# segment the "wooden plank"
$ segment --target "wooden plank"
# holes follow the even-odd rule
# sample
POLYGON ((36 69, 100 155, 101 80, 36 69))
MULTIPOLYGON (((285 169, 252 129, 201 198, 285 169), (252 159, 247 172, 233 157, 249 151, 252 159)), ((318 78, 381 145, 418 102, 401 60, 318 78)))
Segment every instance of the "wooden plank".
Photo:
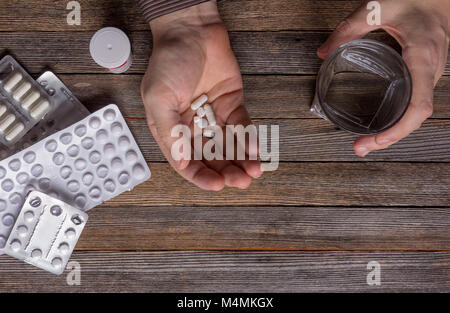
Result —
MULTIPOLYGON (((316 74, 321 64, 321 60, 316 55, 316 50, 325 40, 329 34, 325 32, 231 32, 230 37, 232 46, 244 74, 316 74)), ((7 49, 0 50, 0 54, 11 53, 32 73, 37 73, 48 67, 60 74, 65 73, 105 73, 105 70, 94 63, 90 56, 88 47, 93 32, 0 32, 0 40, 7 49)), ((147 31, 129 33, 132 43, 134 55, 133 65, 127 73, 145 73, 151 51, 151 33, 147 31)), ((368 37, 385 42, 393 46, 398 47, 389 35, 382 33, 375 33, 368 37)), ((446 74, 450 74, 450 65, 447 64, 446 74)))
MULTIPOLYGON (((315 76, 249 75, 243 75, 245 103, 248 110, 253 119, 272 118, 294 118, 298 119, 305 118, 318 118, 309 111, 315 90, 315 76)), ((140 83, 143 75, 134 75, 64 74, 59 76, 76 96, 92 111, 96 110, 111 103, 118 104, 124 116, 134 118, 144 118, 145 114, 140 93, 140 83)), ((450 77, 444 76, 436 86, 434 100, 434 111, 433 118, 450 118, 450 77)), ((350 88, 343 82, 336 88, 337 94, 344 98, 345 93, 355 92, 354 88, 350 88)), ((368 83, 362 86, 365 93, 371 95, 374 91, 373 84, 368 83)))
MULTIPOLYGON (((113 1, 79 0, 81 7, 81 25, 68 25, 66 16, 70 11, 65 9, 68 1, 58 0, 16 0, 3 3, 0 9, 0 30, 5 31, 69 31, 96 30, 106 25, 114 26, 130 30, 147 30, 149 27, 145 22, 137 5, 137 1, 117 0, 113 1)), ((266 30, 329 30, 334 28, 342 19, 359 6, 360 0, 280 0, 276 1, 258 0, 231 0, 219 1, 219 11, 229 30, 253 30, 257 31, 266 30)))
POLYGON ((165 250, 188 249, 361 249, 416 249, 425 250, 450 248, 450 211, 446 208, 428 208, 396 207, 392 208, 296 207, 124 207, 114 208, 106 206, 89 211, 89 222, 77 246, 77 250, 165 250))
POLYGON ((71 259, 81 265, 81 284, 77 286, 68 286, 65 275, 55 276, 6 256, 0 256, 0 292, 193 292, 368 292, 450 292, 450 252, 360 252, 356 251, 326 252, 245 252, 168 251, 164 252, 76 252, 71 259), (380 286, 368 286, 367 277, 372 270, 367 269, 368 262, 377 261, 380 265, 380 286))
POLYGON ((180 176, 166 163, 151 163, 152 179, 136 187, 133 192, 125 193, 107 203, 110 207, 153 206, 313 206, 410 206, 424 207, 443 206, 447 207, 450 202, 450 194, 447 189, 450 184, 450 165, 445 163, 314 163, 281 163, 277 171, 265 173, 260 179, 255 180, 250 188, 246 190, 238 190, 227 188, 219 192, 210 192, 201 190, 185 180, 180 176))
MULTIPOLYGON (((339 161, 368 162, 379 161, 450 162, 450 120, 431 120, 424 123, 423 127, 406 138, 388 149, 371 153, 365 158, 356 157, 353 148, 353 143, 357 136, 338 129, 328 121, 316 119, 262 119, 254 121, 257 126, 266 125, 270 134, 270 128, 278 124, 280 133, 279 148, 281 161, 339 161)), ((129 119, 127 122, 147 161, 152 162, 160 162, 166 160, 149 130, 145 120, 129 119)))

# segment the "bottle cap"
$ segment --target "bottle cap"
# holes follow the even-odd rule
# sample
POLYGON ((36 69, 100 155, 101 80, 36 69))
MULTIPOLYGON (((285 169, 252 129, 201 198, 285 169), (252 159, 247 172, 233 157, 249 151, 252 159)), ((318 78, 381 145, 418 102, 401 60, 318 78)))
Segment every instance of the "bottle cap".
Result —
POLYGON ((126 34, 120 29, 112 27, 107 27, 102 29, 101 29, 95 33, 90 42, 90 52, 92 57, 97 64, 103 67, 110 69, 118 68, 126 64, 130 58, 131 50, 131 44, 126 34))

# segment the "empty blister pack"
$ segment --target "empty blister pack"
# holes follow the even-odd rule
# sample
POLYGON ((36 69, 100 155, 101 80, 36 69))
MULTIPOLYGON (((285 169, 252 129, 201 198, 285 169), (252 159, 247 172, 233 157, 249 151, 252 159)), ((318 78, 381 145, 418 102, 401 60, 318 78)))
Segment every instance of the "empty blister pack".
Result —
POLYGON ((82 210, 86 211, 124 192, 149 179, 151 175, 150 171, 124 119, 116 105, 110 105, 90 115, 81 121, 0 162, 0 249, 4 247, 4 243, 9 234, 26 195, 33 190, 40 191, 82 210))
POLYGON ((13 144, 8 148, 3 149, 0 142, 0 160, 28 147, 45 138, 81 120, 90 114, 88 110, 84 106, 70 91, 58 77, 52 71, 47 71, 40 76, 37 81, 49 96, 51 101, 54 105, 55 109, 47 114, 44 120, 42 120, 20 139, 13 144))
POLYGON ((63 202, 42 193, 34 191, 29 194, 16 221, 5 248, 5 252, 9 255, 13 257, 58 275, 63 273, 72 253, 88 219, 88 215, 82 211, 75 208, 63 202))
POLYGON ((47 114, 53 110, 54 104, 41 85, 34 80, 19 64, 15 59, 8 55, 3 58, 0 62, 0 143, 4 146, 9 147, 19 140, 35 125, 47 114))

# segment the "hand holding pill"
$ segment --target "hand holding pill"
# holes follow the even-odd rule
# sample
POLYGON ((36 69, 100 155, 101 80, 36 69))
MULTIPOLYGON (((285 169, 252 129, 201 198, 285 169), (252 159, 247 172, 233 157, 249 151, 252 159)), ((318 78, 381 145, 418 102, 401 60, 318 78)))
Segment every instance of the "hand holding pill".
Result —
MULTIPOLYGON (((150 128, 164 155, 179 174, 202 189, 211 190, 220 190, 226 186, 240 188, 247 188, 253 179, 262 175, 259 161, 253 160, 230 161, 226 160, 174 160, 171 155, 171 147, 177 139, 171 136, 172 127, 181 124, 194 128, 194 118, 201 127, 216 124, 221 127, 228 125, 250 125, 251 121, 243 102, 243 86, 240 70, 229 43, 227 32, 220 19, 215 2, 207 2, 199 5, 157 18, 150 23, 154 40, 154 47, 147 72, 142 82, 141 90, 150 128)), ((205 140, 213 134, 206 128, 204 134, 205 140)))

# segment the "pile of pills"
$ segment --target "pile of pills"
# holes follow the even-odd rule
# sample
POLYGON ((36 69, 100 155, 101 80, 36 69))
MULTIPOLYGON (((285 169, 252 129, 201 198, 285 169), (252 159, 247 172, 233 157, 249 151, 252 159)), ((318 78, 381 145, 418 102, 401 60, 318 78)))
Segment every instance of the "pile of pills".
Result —
POLYGON ((204 94, 196 100, 190 106, 193 111, 196 111, 196 115, 194 118, 194 124, 198 126, 199 128, 203 129, 203 135, 210 138, 214 137, 215 134, 213 130, 209 129, 208 130, 208 126, 216 126, 216 120, 214 112, 210 104, 207 104, 208 100, 208 96, 204 94))
POLYGON ((9 255, 15 258, 58 275, 63 273, 78 240, 88 219, 88 215, 82 211, 75 208, 65 203, 40 192, 34 191, 29 194, 21 211, 15 223, 4 251, 9 255))

